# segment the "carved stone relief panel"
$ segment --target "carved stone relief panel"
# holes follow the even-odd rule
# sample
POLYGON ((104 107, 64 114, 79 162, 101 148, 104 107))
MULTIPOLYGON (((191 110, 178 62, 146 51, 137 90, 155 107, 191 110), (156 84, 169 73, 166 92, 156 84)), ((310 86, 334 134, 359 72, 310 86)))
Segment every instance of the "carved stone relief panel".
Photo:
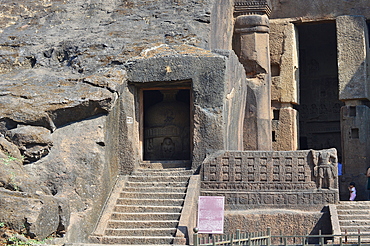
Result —
POLYGON ((317 151, 312 150, 302 151, 282 151, 278 152, 270 151, 243 151, 237 152, 221 151, 207 157, 203 164, 201 173, 202 177, 201 188, 202 195, 223 194, 228 198, 227 200, 237 207, 246 204, 256 206, 263 204, 277 205, 321 204, 338 201, 337 158, 335 149, 328 149, 317 151))

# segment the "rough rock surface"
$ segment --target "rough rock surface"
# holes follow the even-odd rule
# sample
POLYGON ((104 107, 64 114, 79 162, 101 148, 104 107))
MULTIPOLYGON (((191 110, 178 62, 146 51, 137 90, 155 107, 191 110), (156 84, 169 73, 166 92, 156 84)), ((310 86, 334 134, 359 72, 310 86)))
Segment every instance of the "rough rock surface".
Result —
MULTIPOLYGON (((125 63, 131 58, 137 56, 144 50, 163 44, 185 44, 208 48, 211 14, 214 1, 195 0, 130 0, 54 1, 36 0, 14 1, 6 0, 2 2, 2 13, 0 20, 0 82, 0 187, 1 212, 0 221, 19 231, 25 228, 29 236, 42 238, 55 233, 60 234, 69 226, 67 237, 73 241, 83 241, 92 229, 116 175, 108 165, 105 156, 105 143, 104 135, 110 124, 104 114, 111 112, 126 83, 125 63)), ((231 1, 223 1, 229 5, 231 1)))
MULTIPOLYGON (((129 60, 139 56, 142 52, 161 45, 189 45, 204 49, 215 48, 227 49, 231 47, 232 27, 232 13, 230 0, 75 0, 1 0, 0 32, 0 221, 17 230, 24 228, 29 235, 40 239, 51 234, 61 234, 69 226, 67 236, 72 242, 81 241, 91 232, 101 207, 113 183, 116 175, 108 165, 108 158, 116 158, 116 151, 109 152, 111 157, 107 157, 105 149, 109 147, 107 138, 114 142, 117 137, 109 127, 115 124, 111 111, 117 115, 125 113, 115 111, 115 105, 121 103, 125 107, 120 99, 133 96, 126 86, 126 68, 130 67, 129 60), (221 39, 218 47, 216 38, 221 39), (228 33, 220 31, 226 29, 228 33), (122 95, 123 90, 128 93, 122 95)), ((360 0, 354 9, 355 1, 324 1, 332 4, 334 10, 328 13, 328 5, 318 0, 314 1, 272 0, 274 17, 311 16, 315 11, 317 19, 331 17, 337 14, 368 14, 367 0, 360 0)), ((128 139, 126 149, 135 152, 128 139)), ((126 156, 123 160, 128 163, 131 156, 126 156)), ((119 155, 123 153, 122 149, 117 148, 119 155)))
POLYGON ((214 1, 131 0, 56 1, 33 0, 17 1, 4 0, 1 5, 0 30, 0 152, 1 163, 0 176, 0 201, 7 201, 8 207, 1 206, 2 210, 0 221, 17 230, 26 226, 28 234, 38 238, 61 232, 70 224, 70 240, 83 240, 94 225, 96 218, 114 180, 115 175, 107 165, 104 156, 106 143, 104 137, 106 118, 100 115, 110 113, 121 93, 127 76, 123 68, 128 59, 139 55, 143 51, 162 44, 186 44, 205 48, 209 46, 210 16, 214 1), (11 206, 18 207, 16 212, 11 206))

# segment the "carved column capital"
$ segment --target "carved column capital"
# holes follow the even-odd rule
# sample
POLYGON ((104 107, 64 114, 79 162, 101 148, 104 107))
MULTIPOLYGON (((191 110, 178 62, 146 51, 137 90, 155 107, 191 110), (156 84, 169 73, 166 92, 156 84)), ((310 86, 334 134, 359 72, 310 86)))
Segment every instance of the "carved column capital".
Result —
POLYGON ((233 30, 237 33, 269 33, 269 18, 265 15, 241 15, 236 18, 235 25, 235 30, 233 30))
POLYGON ((265 15, 270 16, 271 14, 271 4, 270 0, 234 0, 234 13, 235 17, 242 15, 265 15))

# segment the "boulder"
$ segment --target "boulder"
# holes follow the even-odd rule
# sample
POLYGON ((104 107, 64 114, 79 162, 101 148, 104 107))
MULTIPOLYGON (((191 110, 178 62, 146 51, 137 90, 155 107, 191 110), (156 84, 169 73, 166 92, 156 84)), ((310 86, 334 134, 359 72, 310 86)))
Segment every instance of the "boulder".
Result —
POLYGON ((48 195, 29 194, 24 192, 15 192, 0 188, 0 207, 2 208, 2 212, 0 215, 0 221, 6 221, 7 226, 32 238, 42 239, 53 234, 64 234, 64 229, 68 226, 69 220, 69 209, 67 201, 48 195))
POLYGON ((18 125, 18 127, 7 132, 6 137, 11 141, 18 146, 21 152, 24 157, 24 165, 38 160, 42 157, 48 154, 52 146, 52 142, 51 135, 49 130, 43 127, 33 126, 26 126, 18 125))

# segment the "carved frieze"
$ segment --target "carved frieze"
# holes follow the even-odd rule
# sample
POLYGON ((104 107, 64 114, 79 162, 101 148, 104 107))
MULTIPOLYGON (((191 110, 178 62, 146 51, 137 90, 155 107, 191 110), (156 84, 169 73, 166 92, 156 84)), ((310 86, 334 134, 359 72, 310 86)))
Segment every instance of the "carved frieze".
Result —
POLYGON ((271 12, 271 5, 270 0, 234 0, 234 14, 236 17, 242 15, 265 15, 270 16, 271 12))
POLYGON ((338 201, 337 170, 337 158, 335 149, 315 151, 313 150, 291 151, 221 151, 209 156, 203 163, 202 173, 201 191, 203 195, 220 194, 224 194, 232 204, 247 204, 256 206, 264 204, 278 205, 303 204, 317 204, 334 203, 338 201))
POLYGON ((303 191, 285 192, 235 192, 219 191, 215 192, 202 190, 201 195, 204 196, 225 196, 226 209, 238 209, 255 208, 263 206, 266 207, 312 207, 316 205, 321 206, 323 204, 336 203, 339 198, 338 192, 333 190, 317 191, 309 191, 301 192, 303 191))

